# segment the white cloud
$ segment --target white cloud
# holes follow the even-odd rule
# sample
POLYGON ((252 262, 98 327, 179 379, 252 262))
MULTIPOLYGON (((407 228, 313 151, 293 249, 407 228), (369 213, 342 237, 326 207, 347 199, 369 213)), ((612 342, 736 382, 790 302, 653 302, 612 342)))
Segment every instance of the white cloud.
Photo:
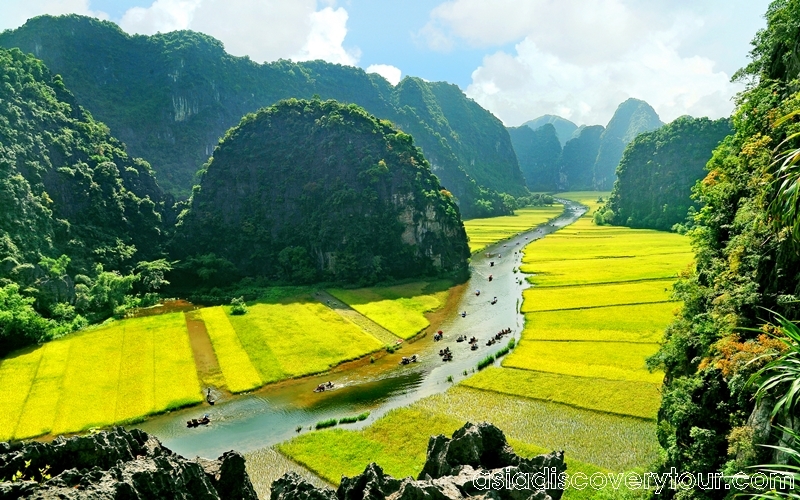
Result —
POLYGON ((311 13, 310 18, 311 29, 305 44, 302 48, 292 59, 303 61, 308 60, 322 59, 334 63, 349 65, 356 65, 361 55, 358 49, 347 50, 342 46, 347 33, 346 23, 348 19, 348 12, 342 7, 335 10, 330 6, 311 13))
POLYGON ((130 33, 135 33, 151 35, 155 33, 186 29, 190 26, 194 12, 201 0, 156 0, 149 8, 135 7, 126 11, 119 23, 122 29, 130 33))
POLYGON ((333 9, 333 0, 320 0, 324 7, 318 10, 318 0, 155 0, 150 7, 128 9, 120 23, 127 32, 149 34, 180 29, 190 29, 208 34, 222 41, 229 53, 240 56, 247 55, 258 62, 273 61, 282 58, 301 60, 323 59, 330 62, 355 65, 361 55, 357 48, 345 49, 343 45, 347 32, 348 13, 344 8, 333 9))
POLYGON ((727 116, 733 108, 730 98, 740 87, 729 82, 729 75, 715 70, 713 61, 702 57, 681 57, 671 48, 658 40, 649 40, 615 60, 586 65, 570 63, 542 50, 528 38, 516 46, 516 54, 512 55, 501 51, 484 58, 483 65, 472 73, 472 83, 465 92, 508 124, 518 124, 545 113, 558 114, 577 123, 594 124, 606 124, 619 103, 630 97, 642 98, 654 107, 665 122, 684 114, 716 117, 727 116))
POLYGON ((102 12, 91 11, 89 4, 89 0, 0 0, 0 30, 17 28, 22 25, 30 18, 44 14, 59 15, 73 13, 95 17, 107 20, 108 16, 102 12))
POLYGON ((733 5, 754 0, 707 0, 716 4, 717 10, 682 0, 493 0, 449 0, 432 9, 428 23, 415 35, 433 50, 446 51, 463 46, 487 49, 501 47, 516 42, 513 50, 502 49, 485 56, 482 65, 474 71, 466 93, 508 124, 515 125, 546 113, 558 114, 579 123, 606 123, 620 102, 629 97, 645 99, 667 122, 683 114, 725 116, 734 108, 730 99, 740 87, 729 82, 731 70, 722 71, 716 61, 719 51, 696 42, 704 38, 697 35, 713 25, 721 36, 725 27, 712 20, 715 12, 737 8, 733 5))
POLYGON ((366 72, 379 74, 394 86, 400 82, 402 75, 401 70, 395 66, 382 64, 374 64, 366 67, 366 72))

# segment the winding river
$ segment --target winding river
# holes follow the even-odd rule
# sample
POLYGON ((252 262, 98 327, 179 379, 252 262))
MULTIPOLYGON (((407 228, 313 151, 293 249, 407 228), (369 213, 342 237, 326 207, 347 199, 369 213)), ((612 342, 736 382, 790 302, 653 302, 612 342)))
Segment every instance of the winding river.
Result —
POLYGON ((453 291, 444 309, 434 314, 429 331, 444 330, 445 338, 435 343, 431 334, 403 347, 400 351, 376 359, 374 363, 364 360, 348 363, 320 376, 308 377, 267 386, 257 391, 224 399, 213 406, 204 405, 161 415, 134 426, 157 436, 167 447, 187 457, 198 456, 214 458, 231 449, 247 452, 267 447, 294 437, 299 427, 304 433, 318 421, 370 412, 369 419, 345 427, 355 429, 369 424, 391 409, 407 405, 427 396, 444 391, 474 369, 478 361, 503 347, 507 340, 490 347, 484 345, 489 336, 505 328, 510 328, 518 340, 525 318, 519 313, 523 289, 529 286, 522 273, 513 271, 519 266, 524 245, 576 221, 585 211, 585 207, 566 200, 558 200, 565 204, 564 213, 553 221, 491 246, 471 259, 471 278, 453 291), (185 422, 208 413, 213 423, 207 427, 187 428, 185 422), (457 343, 456 338, 461 334, 481 338, 479 350, 471 351, 467 342, 457 343), (453 362, 443 363, 437 352, 448 345, 454 354, 453 362), (331 380, 338 388, 329 392, 313 393, 315 386, 331 380), (401 366, 399 359, 414 354, 420 356, 420 362, 401 366), (499 299, 495 305, 489 304, 493 297, 499 299), (475 290, 481 290, 480 296, 475 296, 475 290))

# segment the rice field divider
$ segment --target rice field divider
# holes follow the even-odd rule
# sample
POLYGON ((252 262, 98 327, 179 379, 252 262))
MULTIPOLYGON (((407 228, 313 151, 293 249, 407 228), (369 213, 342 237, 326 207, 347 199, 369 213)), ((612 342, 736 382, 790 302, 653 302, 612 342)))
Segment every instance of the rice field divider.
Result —
POLYGON ((477 363, 477 367, 478 371, 482 370, 494 364, 493 363, 497 360, 509 353, 516 345, 516 340, 513 338, 511 338, 506 346, 501 349, 495 353, 489 355, 477 363))

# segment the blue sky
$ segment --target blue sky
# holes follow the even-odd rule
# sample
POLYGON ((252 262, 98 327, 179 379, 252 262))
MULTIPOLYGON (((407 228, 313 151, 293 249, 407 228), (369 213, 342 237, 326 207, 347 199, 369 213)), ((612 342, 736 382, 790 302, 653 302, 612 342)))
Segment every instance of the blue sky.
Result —
POLYGON ((385 75, 391 82, 408 75, 454 83, 509 125, 516 125, 545 113, 559 114, 580 124, 606 123, 619 103, 630 96, 647 100, 666 122, 684 114, 716 118, 729 114, 733 107, 731 99, 742 87, 729 81, 734 71, 746 63, 750 39, 765 24, 762 18, 769 0, 491 0, 164 0, 0 0, 0 29, 15 28, 33 15, 75 12, 116 21, 128 32, 148 34, 176 29, 195 29, 221 39, 230 53, 249 56, 256 61, 321 59, 356 66, 385 75))

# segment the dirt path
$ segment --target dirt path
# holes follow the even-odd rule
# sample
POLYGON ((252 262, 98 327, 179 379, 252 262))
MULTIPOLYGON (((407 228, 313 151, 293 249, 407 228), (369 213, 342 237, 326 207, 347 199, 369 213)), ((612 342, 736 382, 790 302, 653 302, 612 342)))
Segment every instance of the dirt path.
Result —
POLYGON ((225 382, 215 353, 207 331, 205 324, 202 320, 199 313, 195 311, 185 313, 185 318, 198 376, 204 387, 204 395, 207 387, 212 387, 212 395, 224 386, 225 382))
POLYGON ((314 293, 314 298, 323 304, 327 306, 344 318, 349 320, 365 331, 371 334, 385 344, 395 344, 396 341, 402 339, 380 325, 366 317, 335 297, 323 290, 319 290, 314 293))

